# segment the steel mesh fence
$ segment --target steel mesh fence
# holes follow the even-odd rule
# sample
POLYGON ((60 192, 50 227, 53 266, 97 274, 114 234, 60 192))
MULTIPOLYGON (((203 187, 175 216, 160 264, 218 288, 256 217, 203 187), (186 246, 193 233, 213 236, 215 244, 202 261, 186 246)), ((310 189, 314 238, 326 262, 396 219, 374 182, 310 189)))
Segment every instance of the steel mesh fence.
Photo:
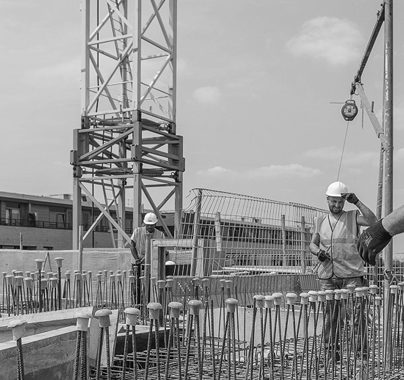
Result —
POLYGON ((191 242, 188 247, 169 252, 171 260, 178 264, 176 275, 193 275, 197 273, 205 275, 218 275, 237 272, 252 273, 262 272, 291 273, 309 273, 313 271, 315 264, 309 251, 309 245, 314 218, 327 211, 302 204, 281 202, 263 198, 205 189, 193 189, 189 207, 184 210, 179 238, 191 242), (191 260, 195 261, 193 269, 191 260))

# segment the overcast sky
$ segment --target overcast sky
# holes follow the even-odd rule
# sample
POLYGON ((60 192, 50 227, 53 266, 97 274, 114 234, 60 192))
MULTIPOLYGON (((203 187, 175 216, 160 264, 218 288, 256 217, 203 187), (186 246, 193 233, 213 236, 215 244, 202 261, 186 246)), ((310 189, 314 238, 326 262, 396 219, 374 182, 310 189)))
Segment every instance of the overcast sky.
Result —
MULTIPOLYGON (((349 96, 350 86, 375 23, 381 0, 178 0, 178 71, 177 132, 183 136, 187 170, 184 175, 184 190, 200 187, 260 196, 277 200, 299 202, 325 208, 324 191, 328 184, 337 178, 346 125, 340 114, 341 105, 331 103, 345 101, 349 96)), ((69 152, 72 147, 73 129, 80 126, 80 51, 82 40, 79 1, 21 0, 1 0, 0 5, 2 20, 0 26, 1 62, 1 93, 2 137, 0 166, 2 182, 0 190, 41 195, 72 192, 72 172, 69 163, 69 152)), ((368 119, 359 116, 349 126, 340 177, 369 207, 375 208, 378 174, 379 142, 368 119)), ((394 79, 395 206, 404 203, 404 38, 404 1, 395 1, 394 79)), ((362 79, 369 99, 375 101, 375 109, 380 121, 383 95, 383 32, 379 37, 362 79)))

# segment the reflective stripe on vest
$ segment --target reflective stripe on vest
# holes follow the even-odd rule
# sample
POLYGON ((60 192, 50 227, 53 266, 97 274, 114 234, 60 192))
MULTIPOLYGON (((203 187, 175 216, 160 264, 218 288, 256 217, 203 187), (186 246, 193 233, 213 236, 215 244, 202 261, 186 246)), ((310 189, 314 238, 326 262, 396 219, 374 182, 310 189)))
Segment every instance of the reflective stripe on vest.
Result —
POLYGON ((318 275, 319 279, 326 279, 330 278, 334 275, 340 278, 346 278, 363 276, 365 274, 364 263, 359 254, 356 247, 358 229, 356 220, 358 211, 348 211, 343 213, 337 222, 331 221, 334 225, 332 230, 330 224, 328 215, 319 217, 316 222, 316 231, 320 236, 320 248, 328 252, 332 259, 320 263, 318 271, 318 275))

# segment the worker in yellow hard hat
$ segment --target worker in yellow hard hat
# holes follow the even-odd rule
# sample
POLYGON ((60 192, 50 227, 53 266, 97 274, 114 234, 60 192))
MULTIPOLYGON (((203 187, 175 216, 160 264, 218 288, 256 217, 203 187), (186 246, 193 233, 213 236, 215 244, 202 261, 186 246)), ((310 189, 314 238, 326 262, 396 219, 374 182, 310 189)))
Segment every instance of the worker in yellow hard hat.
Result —
MULTIPOLYGON (((310 250, 318 259, 318 276, 322 290, 332 290, 345 288, 350 285, 357 287, 365 286, 364 276, 365 272, 364 263, 359 254, 357 247, 358 236, 360 231, 360 226, 369 226, 377 221, 375 214, 364 204, 357 197, 354 193, 350 192, 344 183, 338 181, 330 184, 325 193, 329 211, 328 214, 315 218, 314 228, 310 245, 310 250), (356 206, 357 210, 344 211, 345 200, 356 206)), ((333 346, 337 324, 337 315, 332 316, 332 303, 327 303, 327 310, 325 330, 325 343, 333 350, 338 348, 333 346)))

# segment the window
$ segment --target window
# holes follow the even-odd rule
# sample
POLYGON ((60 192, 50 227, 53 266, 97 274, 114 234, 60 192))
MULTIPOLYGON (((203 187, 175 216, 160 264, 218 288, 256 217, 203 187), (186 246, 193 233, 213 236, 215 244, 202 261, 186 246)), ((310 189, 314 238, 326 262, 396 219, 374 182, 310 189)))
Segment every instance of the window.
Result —
POLYGON ((64 228, 65 226, 65 214, 59 213, 57 213, 56 216, 56 228, 64 228))
POLYGON ((11 208, 6 208, 6 225, 16 225, 19 223, 20 219, 20 213, 19 209, 11 208))

